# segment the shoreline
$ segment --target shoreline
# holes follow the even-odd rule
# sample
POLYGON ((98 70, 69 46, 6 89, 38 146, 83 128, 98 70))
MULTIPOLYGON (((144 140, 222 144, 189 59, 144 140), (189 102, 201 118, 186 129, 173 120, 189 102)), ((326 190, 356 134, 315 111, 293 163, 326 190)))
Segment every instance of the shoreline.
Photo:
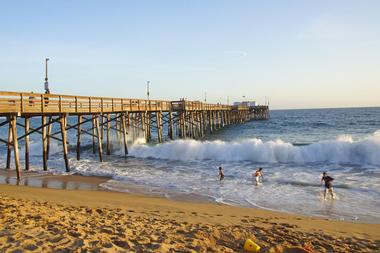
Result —
POLYGON ((70 190, 80 190, 103 191, 140 196, 152 197, 165 199, 171 201, 175 201, 195 203, 206 203, 229 206, 239 208, 258 209, 260 210, 297 216, 308 217, 324 220, 339 221, 357 224, 376 224, 380 225, 380 223, 376 221, 348 220, 350 219, 344 220, 336 219, 326 216, 321 215, 321 216, 316 215, 290 212, 255 206, 247 206, 235 205, 216 201, 213 199, 194 194, 174 193, 170 191, 170 197, 164 192, 160 191, 148 190, 144 186, 131 184, 125 184, 125 190, 117 190, 110 187, 105 187, 105 185, 109 180, 113 180, 112 177, 104 176, 90 176, 78 174, 59 175, 48 172, 44 173, 31 171, 24 171, 23 179, 18 183, 16 179, 15 171, 13 170, 0 169, 0 185, 5 185, 24 186, 28 187, 49 189, 70 190))
POLYGON ((0 220, 4 225, 0 232, 0 250, 11 250, 33 248, 43 251, 66 249, 77 252, 81 249, 93 250, 103 248, 107 248, 114 251, 151 252, 242 252, 242 245, 246 239, 251 238, 262 247, 263 252, 305 252, 308 247, 314 248, 315 252, 346 252, 350 250, 357 252, 373 252, 380 249, 380 224, 370 224, 331 220, 253 208, 237 207, 218 203, 172 200, 160 197, 117 192, 89 187, 108 180, 104 178, 90 178, 78 175, 58 176, 44 176, 55 182, 59 178, 66 178, 68 185, 74 185, 82 180, 90 180, 93 184, 87 183, 87 189, 79 188, 56 189, 18 185, 0 184, 0 205, 2 209, 0 220), (43 239, 38 236, 44 234, 43 239))

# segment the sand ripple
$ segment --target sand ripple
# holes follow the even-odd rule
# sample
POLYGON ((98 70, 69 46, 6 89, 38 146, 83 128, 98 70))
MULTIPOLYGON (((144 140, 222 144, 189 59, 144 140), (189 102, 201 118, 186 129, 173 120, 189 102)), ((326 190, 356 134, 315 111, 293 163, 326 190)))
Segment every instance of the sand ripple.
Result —
POLYGON ((380 242, 370 240, 347 237, 333 237, 321 232, 300 232, 295 225, 267 220, 256 217, 245 217, 236 224, 209 224, 205 222, 194 223, 181 220, 182 216, 208 215, 208 214, 162 211, 158 210, 142 212, 131 209, 126 210, 115 208, 96 208, 84 206, 74 206, 14 198, 1 194, 0 199, 0 252, 146 252, 242 252, 242 246, 245 238, 251 238, 261 245, 264 252, 280 253, 285 252, 379 252, 380 242))

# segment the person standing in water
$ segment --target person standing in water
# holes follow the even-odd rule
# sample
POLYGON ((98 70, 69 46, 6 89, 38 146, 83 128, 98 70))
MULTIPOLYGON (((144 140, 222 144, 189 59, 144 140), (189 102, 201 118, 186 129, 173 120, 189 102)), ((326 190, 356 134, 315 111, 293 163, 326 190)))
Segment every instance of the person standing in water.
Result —
POLYGON ((326 174, 328 173, 324 171, 321 180, 321 185, 324 181, 325 188, 324 193, 324 198, 326 201, 326 196, 328 191, 331 195, 332 199, 335 199, 335 195, 333 191, 332 182, 334 179, 326 174))
POLYGON ((224 178, 224 175, 223 168, 221 167, 219 167, 219 179, 221 182, 224 178))
POLYGON ((255 178, 256 184, 257 185, 261 184, 263 179, 263 177, 262 168, 258 168, 260 169, 256 170, 254 174, 253 174, 255 178))

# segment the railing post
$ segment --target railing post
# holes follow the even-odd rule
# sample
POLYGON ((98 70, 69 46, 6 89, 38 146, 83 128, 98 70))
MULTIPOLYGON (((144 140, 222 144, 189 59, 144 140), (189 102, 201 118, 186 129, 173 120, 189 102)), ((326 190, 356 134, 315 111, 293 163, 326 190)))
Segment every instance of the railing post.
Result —
POLYGON ((21 111, 22 113, 24 109, 24 107, 23 94, 21 93, 20 92, 21 100, 21 109, 20 107, 21 111))
POLYGON ((101 98, 101 111, 103 115, 104 107, 103 98, 101 98))
POLYGON ((89 112, 91 113, 92 112, 91 107, 92 109, 91 101, 91 97, 89 97, 89 112))
POLYGON ((75 97, 75 112, 78 113, 78 99, 79 98, 75 97))
POLYGON ((59 96, 59 111, 61 114, 62 110, 62 98, 63 97, 59 96))
POLYGON ((44 95, 42 94, 40 95, 41 103, 41 111, 43 114, 44 110, 44 95))

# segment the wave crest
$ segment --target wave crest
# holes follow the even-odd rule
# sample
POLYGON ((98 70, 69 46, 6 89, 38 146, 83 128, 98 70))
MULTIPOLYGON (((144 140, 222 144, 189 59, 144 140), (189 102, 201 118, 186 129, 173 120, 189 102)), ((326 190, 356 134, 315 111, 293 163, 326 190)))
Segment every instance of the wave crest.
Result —
POLYGON ((373 135, 358 141, 354 141, 352 137, 348 135, 339 137, 335 140, 322 141, 303 146, 295 146, 282 140, 264 141, 255 138, 238 141, 228 142, 218 140, 214 141, 178 140, 153 146, 139 145, 133 145, 129 151, 132 156, 145 158, 150 157, 154 158, 176 160, 201 160, 210 159, 220 161, 242 161, 247 160, 256 162, 277 163, 304 163, 321 162, 342 163, 365 164, 373 164, 380 165, 380 131, 376 131, 373 135))

